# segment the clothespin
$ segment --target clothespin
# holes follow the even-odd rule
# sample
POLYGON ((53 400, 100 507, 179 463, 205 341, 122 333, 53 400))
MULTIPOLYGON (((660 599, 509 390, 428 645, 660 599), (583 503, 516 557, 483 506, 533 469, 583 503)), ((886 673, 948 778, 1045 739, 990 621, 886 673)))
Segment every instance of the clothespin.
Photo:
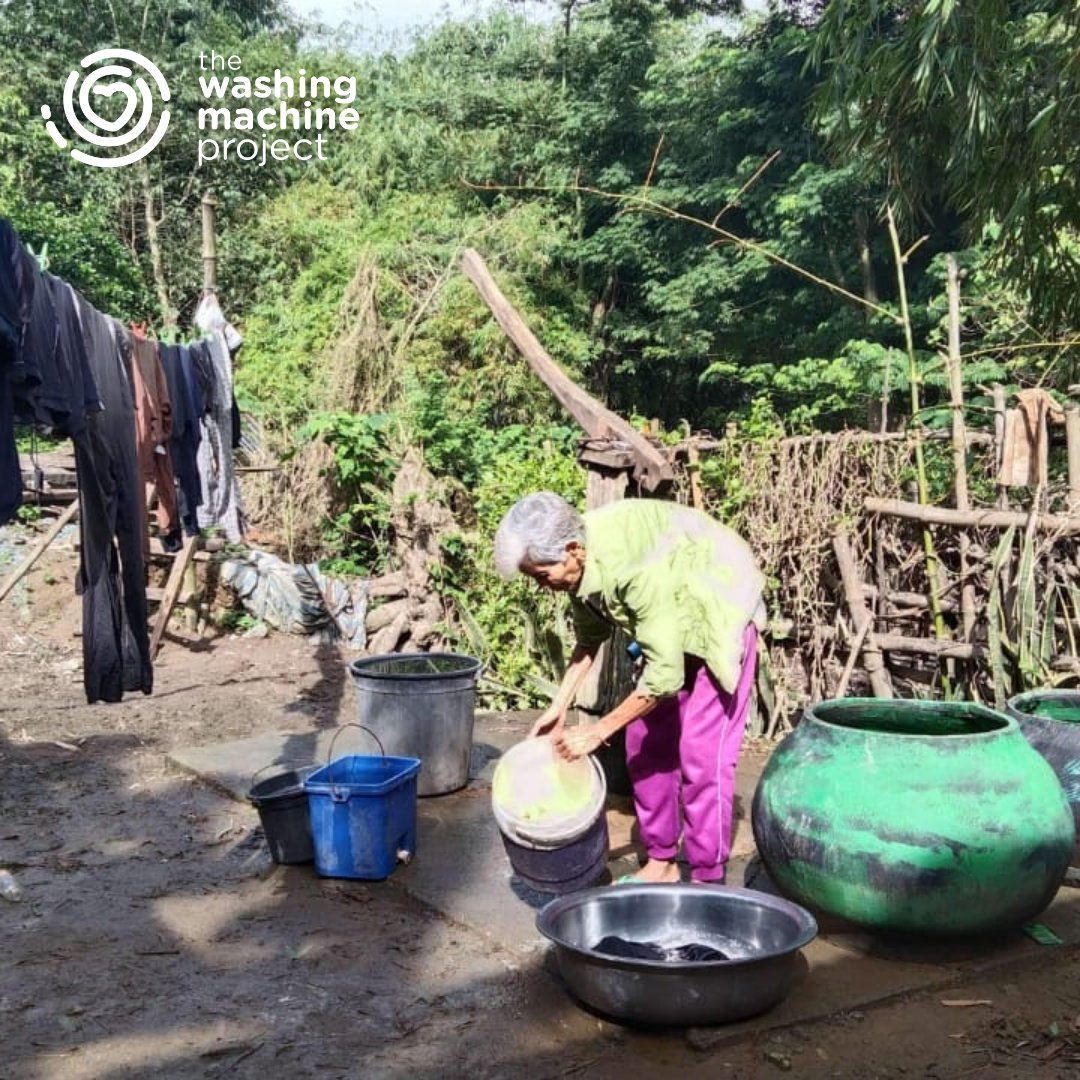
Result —
POLYGON ((131 331, 134 336, 142 340, 146 339, 148 335, 148 323, 145 321, 137 324, 133 320, 130 324, 131 331))

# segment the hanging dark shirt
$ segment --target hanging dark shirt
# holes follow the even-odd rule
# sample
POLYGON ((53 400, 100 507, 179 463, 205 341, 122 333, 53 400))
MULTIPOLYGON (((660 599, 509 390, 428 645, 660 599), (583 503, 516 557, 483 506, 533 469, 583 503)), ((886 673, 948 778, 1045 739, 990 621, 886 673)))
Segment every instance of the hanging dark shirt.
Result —
POLYGON ((27 373, 23 363, 22 352, 26 330, 31 318, 34 295, 32 260, 25 251, 15 231, 6 220, 0 218, 0 525, 10 520, 21 506, 22 480, 14 433, 16 384, 23 389, 27 373))
MULTIPOLYGON (((170 451, 174 472, 180 487, 181 503, 181 518, 186 535, 195 535, 198 531, 196 508, 203 502, 197 462, 199 439, 199 417, 195 410, 188 379, 185 375, 185 355, 188 351, 187 346, 165 345, 159 349, 172 405, 172 423, 170 451)), ((186 364, 190 368, 190 358, 186 364)))
POLYGON ((125 690, 151 691, 153 677, 149 647, 143 538, 146 534, 146 509, 136 453, 134 402, 128 340, 117 332, 117 325, 80 299, 83 350, 103 399, 103 409, 89 414, 83 428, 74 438, 80 498, 81 561, 78 590, 83 598, 83 637, 84 683, 88 702, 120 700, 125 690))
POLYGON ((56 312, 59 329, 58 346, 55 358, 58 377, 67 389, 59 394, 66 402, 67 420, 58 433, 75 438, 85 429, 86 417, 101 410, 103 406, 88 354, 87 338, 80 320, 80 307, 77 295, 69 285, 47 272, 43 277, 50 290, 56 312))

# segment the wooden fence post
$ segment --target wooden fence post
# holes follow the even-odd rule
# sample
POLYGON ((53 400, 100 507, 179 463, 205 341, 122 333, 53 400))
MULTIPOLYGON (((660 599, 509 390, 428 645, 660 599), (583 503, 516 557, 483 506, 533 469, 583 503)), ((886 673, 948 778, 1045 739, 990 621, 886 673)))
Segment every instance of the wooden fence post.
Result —
POLYGON ((863 665, 870 680, 874 697, 893 698, 891 682, 881 649, 871 631, 872 616, 866 605, 864 588, 860 578, 847 534, 839 531, 833 538, 833 545, 841 575, 847 606, 857 634, 855 648, 859 639, 865 639, 862 645, 863 665))

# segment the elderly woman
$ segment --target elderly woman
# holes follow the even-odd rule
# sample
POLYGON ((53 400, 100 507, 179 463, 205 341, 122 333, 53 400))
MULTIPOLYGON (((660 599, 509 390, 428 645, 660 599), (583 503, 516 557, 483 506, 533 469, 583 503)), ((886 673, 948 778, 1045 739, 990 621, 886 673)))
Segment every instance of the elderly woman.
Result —
POLYGON ((646 865, 625 880, 666 883, 681 880, 676 860, 681 816, 683 849, 692 881, 723 883, 730 846, 735 771, 754 684, 757 626, 763 625, 762 576, 747 545, 736 533, 698 511, 659 500, 627 499, 582 515, 558 495, 542 491, 518 501, 503 518, 495 539, 495 563, 506 578, 520 571, 546 589, 569 594, 577 643, 554 701, 533 727, 532 735, 551 734, 560 755, 571 760, 592 752, 625 726, 626 753, 642 840, 649 855, 646 865), (600 646, 618 626, 639 646, 644 668, 634 691, 600 720, 565 730, 565 715, 600 646))

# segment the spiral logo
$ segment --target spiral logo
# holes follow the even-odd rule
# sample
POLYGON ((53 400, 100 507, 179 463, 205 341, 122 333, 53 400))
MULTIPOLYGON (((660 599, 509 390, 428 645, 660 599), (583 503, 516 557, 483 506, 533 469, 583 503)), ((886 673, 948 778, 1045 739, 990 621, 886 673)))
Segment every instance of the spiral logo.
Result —
MULTIPOLYGON (((160 69, 151 61, 135 51, 116 48, 96 51, 84 57, 79 68, 71 71, 64 86, 63 107, 66 121, 74 135, 93 146, 114 150, 136 143, 149 128, 154 113, 155 95, 144 74, 151 76, 161 102, 170 101, 170 91, 160 69), (109 99, 119 94, 121 107, 119 116, 109 119, 99 114, 91 103, 91 93, 109 99)), ((75 147, 70 150, 71 156, 82 163, 103 168, 116 168, 135 162, 149 154, 163 138, 170 120, 170 110, 162 108, 154 131, 128 153, 118 156, 95 156, 75 147)), ((41 112, 48 133, 60 149, 67 149, 68 142, 52 119, 50 105, 41 105, 41 112)))

